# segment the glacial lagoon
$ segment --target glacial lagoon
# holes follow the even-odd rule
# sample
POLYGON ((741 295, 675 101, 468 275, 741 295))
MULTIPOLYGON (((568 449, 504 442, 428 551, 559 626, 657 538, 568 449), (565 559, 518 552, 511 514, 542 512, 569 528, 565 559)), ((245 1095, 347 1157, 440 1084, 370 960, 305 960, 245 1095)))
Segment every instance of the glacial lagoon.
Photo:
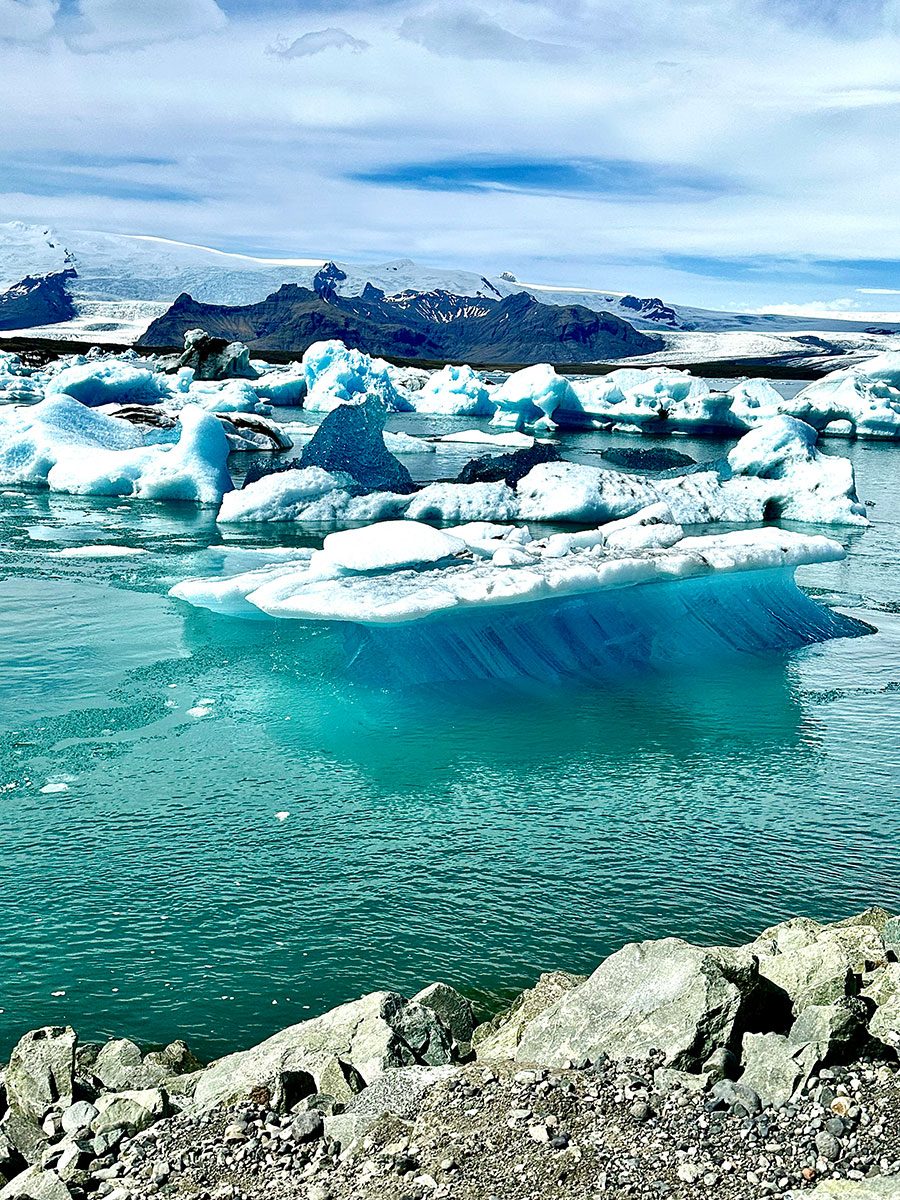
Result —
MULTIPOLYGON (((835 441, 822 448, 853 459, 861 498, 873 501, 871 529, 824 530, 848 546, 845 562, 801 568, 797 579, 816 596, 875 626, 876 636, 835 641, 779 657, 707 664, 612 685, 506 686, 402 692, 380 690, 349 680, 327 631, 298 623, 237 620, 193 609, 166 595, 172 583, 216 568, 216 546, 316 545, 317 535, 282 526, 217 529, 213 509, 21 491, 0 496, 0 607, 2 618, 0 826, 6 912, 0 948, 0 1040, 3 1054, 29 1027, 71 1022, 85 1040, 123 1034, 148 1043, 183 1037, 201 1057, 216 1055, 380 986, 410 993, 439 977, 486 1001, 513 993, 548 968, 587 970, 627 939, 678 935, 696 941, 737 941, 793 911, 827 920, 900 899, 900 735, 900 513, 896 445, 835 441), (111 542, 147 553, 106 559, 60 554, 67 549, 111 542)), ((565 455, 601 466, 600 449, 633 444, 626 437, 586 434, 561 438, 565 455)), ((405 459, 416 478, 454 475, 473 450, 405 459)), ((394 416, 389 427, 419 434, 472 426, 473 421, 394 416)), ((697 461, 718 455, 725 443, 677 441, 697 461)))

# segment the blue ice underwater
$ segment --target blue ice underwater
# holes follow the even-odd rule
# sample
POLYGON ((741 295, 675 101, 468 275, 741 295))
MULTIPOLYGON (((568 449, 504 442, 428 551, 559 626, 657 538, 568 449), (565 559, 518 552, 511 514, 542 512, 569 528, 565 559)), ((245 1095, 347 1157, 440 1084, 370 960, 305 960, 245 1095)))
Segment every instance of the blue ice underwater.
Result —
MULTIPOLYGON (((667 668, 703 664, 737 655, 763 656, 787 652, 832 639, 863 636, 875 632, 868 624, 818 604, 796 585, 793 568, 774 568, 649 583, 559 598, 442 612, 418 621, 372 625, 335 621, 326 626, 339 639, 347 674, 356 682, 380 688, 401 688, 428 684, 528 680, 549 682, 571 679, 613 681, 667 668)), ((322 629, 322 622, 294 622, 322 629)))

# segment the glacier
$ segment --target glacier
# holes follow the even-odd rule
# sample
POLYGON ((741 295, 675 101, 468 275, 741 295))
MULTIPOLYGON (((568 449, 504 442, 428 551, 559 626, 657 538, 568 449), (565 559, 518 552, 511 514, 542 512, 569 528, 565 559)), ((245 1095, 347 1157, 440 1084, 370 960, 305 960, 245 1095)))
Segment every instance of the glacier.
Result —
POLYGON ((525 526, 470 524, 440 531, 423 524, 392 521, 329 535, 320 551, 229 576, 186 580, 172 587, 169 595, 217 613, 326 624, 342 640, 353 675, 380 686, 521 677, 606 676, 736 653, 762 654, 789 650, 831 638, 862 635, 870 627, 816 604, 795 585, 794 570, 799 565, 840 560, 845 552, 834 540, 771 528, 697 537, 661 520, 659 512, 580 536, 562 548, 553 538, 533 538, 525 526))

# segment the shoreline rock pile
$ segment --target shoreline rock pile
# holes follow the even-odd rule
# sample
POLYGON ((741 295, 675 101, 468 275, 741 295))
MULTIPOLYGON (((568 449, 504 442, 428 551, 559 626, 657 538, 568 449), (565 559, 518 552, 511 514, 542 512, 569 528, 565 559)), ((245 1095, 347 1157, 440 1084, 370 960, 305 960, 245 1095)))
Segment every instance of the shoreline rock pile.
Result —
POLYGON ((181 1041, 148 1054, 126 1039, 82 1046, 70 1027, 49 1027, 24 1034, 0 1079, 0 1200, 133 1200, 152 1195, 210 1200, 441 1200, 520 1200, 557 1195, 587 1200, 709 1197, 862 1200, 900 1197, 900 919, 876 907, 830 926, 794 917, 740 947, 697 947, 675 938, 625 945, 586 978, 561 972, 544 975, 507 1010, 477 1027, 470 1002, 447 984, 432 984, 410 1000, 389 992, 374 993, 287 1029, 251 1048, 202 1067, 181 1041))

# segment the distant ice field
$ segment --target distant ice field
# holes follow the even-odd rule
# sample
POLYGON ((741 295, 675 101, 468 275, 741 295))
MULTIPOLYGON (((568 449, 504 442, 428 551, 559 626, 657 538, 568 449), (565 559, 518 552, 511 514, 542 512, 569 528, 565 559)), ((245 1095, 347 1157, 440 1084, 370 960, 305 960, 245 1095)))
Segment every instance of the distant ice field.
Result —
MULTIPOLYGON (((292 621, 240 620, 190 608, 165 594, 179 579, 262 564, 274 548, 318 547, 322 536, 287 526, 216 526, 215 509, 8 488, 0 498, 0 836, 7 932, 0 946, 0 1054, 26 1029, 49 1022, 72 1022, 86 1039, 118 1034, 154 1043, 182 1035, 201 1057, 221 1053, 378 986, 410 992, 440 978, 481 996, 514 990, 552 966, 585 971, 625 940, 673 934, 711 943, 743 937, 790 912, 837 919, 873 902, 900 903, 899 739, 890 736, 900 716, 900 518, 895 445, 831 440, 822 449, 852 459, 861 496, 874 501, 869 528, 791 527, 838 537, 849 552, 844 562, 801 568, 797 580, 814 595, 877 628, 875 636, 824 643, 782 656, 693 663, 620 682, 526 683, 383 692, 346 675, 342 648, 326 629, 292 621), (147 553, 112 555, 111 545, 147 553)), ((444 444, 438 453, 402 456, 417 481, 453 475, 483 447, 444 444)), ((603 448, 655 445, 649 436, 561 434, 565 457, 601 466, 603 448)), ((387 427, 419 436, 488 426, 487 420, 394 414, 387 427)), ((725 453, 730 443, 680 438, 664 442, 700 461, 725 453)), ((229 460, 245 468, 264 457, 245 453, 229 460)))

